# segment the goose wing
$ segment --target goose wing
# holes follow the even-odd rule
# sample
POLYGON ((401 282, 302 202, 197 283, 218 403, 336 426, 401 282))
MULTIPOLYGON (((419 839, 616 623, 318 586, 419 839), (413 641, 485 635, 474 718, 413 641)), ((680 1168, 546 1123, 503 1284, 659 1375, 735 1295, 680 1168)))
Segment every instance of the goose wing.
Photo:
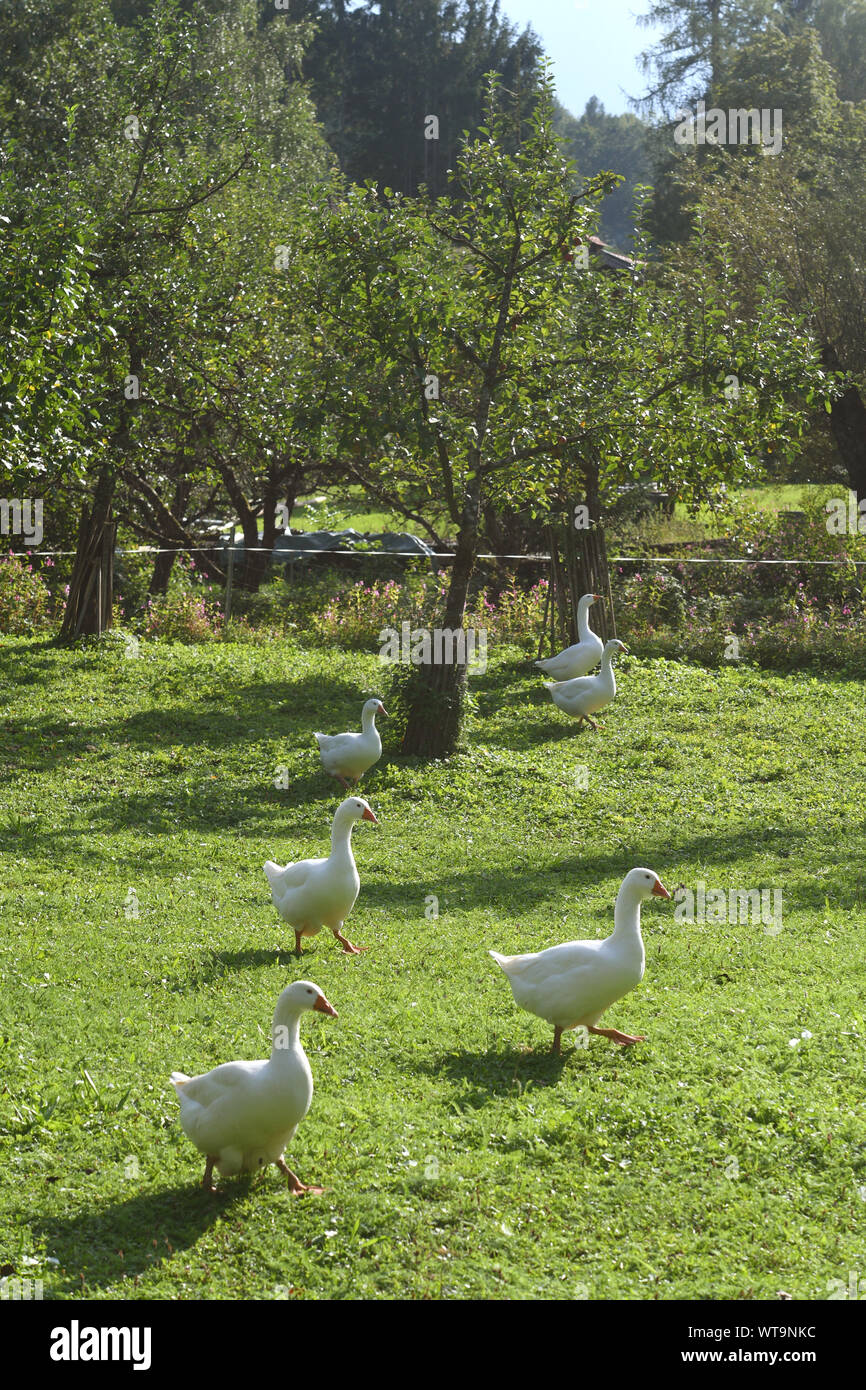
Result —
POLYGON ((281 893, 289 889, 294 889, 302 887, 308 882, 314 865, 320 861, 306 860, 288 864, 284 867, 280 867, 272 861, 266 861, 263 868, 273 891, 281 893))
POLYGON ((274 1100, 266 1082, 268 1062, 263 1060, 226 1062, 193 1079, 179 1080, 181 1074, 173 1073, 172 1078, 181 1105, 181 1126, 188 1137, 202 1152, 219 1154, 227 1144, 239 1143, 242 1148, 248 1134, 252 1137, 267 1119, 274 1100))
POLYGON ((548 687, 555 704, 569 712, 581 712, 586 702, 591 701, 597 690, 597 676, 583 676, 568 681, 551 683, 548 687))
POLYGON ((325 752, 332 751, 336 748, 345 740, 352 736, 347 734, 327 735, 320 732, 315 732, 314 736, 317 741, 321 752, 325 752))
POLYGON ((501 957, 496 953, 491 953, 508 976, 516 1002, 522 1007, 550 1021, 569 1021, 591 1008, 598 994, 606 995, 603 980, 608 972, 603 940, 565 943, 537 953, 512 957, 501 957))

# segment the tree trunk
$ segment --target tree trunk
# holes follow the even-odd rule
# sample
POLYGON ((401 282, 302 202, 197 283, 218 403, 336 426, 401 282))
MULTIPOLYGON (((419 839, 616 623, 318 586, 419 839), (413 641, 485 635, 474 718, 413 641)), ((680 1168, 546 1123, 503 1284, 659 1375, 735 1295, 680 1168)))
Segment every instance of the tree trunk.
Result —
POLYGON ((196 540, 148 482, 130 469, 125 469, 122 476, 129 486, 140 492, 150 506, 157 525, 163 530, 158 539, 174 542, 179 550, 186 550, 196 562, 198 569, 214 583, 223 585, 227 575, 213 559, 215 547, 204 549, 198 548, 196 540))
POLYGON ((462 630, 470 581, 477 556, 482 503, 482 461, 489 420, 501 359, 519 253, 519 244, 514 242, 500 291, 497 321, 474 416, 474 444, 468 455, 469 471, 460 520, 455 558, 445 611, 439 664, 418 665, 408 688, 408 720, 403 742, 403 751, 442 758, 454 752, 461 729, 466 681, 467 643, 463 637, 463 661, 458 661, 458 635, 462 630))
POLYGON ((565 535, 565 551, 570 583, 571 609, 571 642, 579 641, 577 629, 577 606, 581 596, 587 593, 598 593, 602 600, 591 611, 591 625, 604 643, 617 636, 616 631, 604 529, 599 525, 587 530, 576 531, 572 528, 567 529, 565 535))
POLYGON ((258 512, 251 506, 233 469, 229 464, 219 462, 217 466, 235 510, 242 529, 244 544, 243 563, 239 573, 235 570, 235 582, 242 588, 257 592, 262 576, 261 556, 256 553, 261 549, 258 530, 258 512))
POLYGON ((475 563, 481 505, 481 486, 476 475, 467 489, 444 616, 440 650, 442 659, 415 666, 406 693, 408 716, 402 747, 403 752, 426 757, 445 757, 454 752, 461 730, 466 682, 466 646, 460 651, 458 633, 462 631, 470 581, 475 563))
MULTIPOLYGON (((170 549, 164 549, 155 558, 148 593, 152 595, 166 595, 176 553, 170 549)), ((183 476, 177 482, 170 510, 182 526, 191 488, 191 481, 183 476)), ((163 544, 169 538, 161 537, 163 544)))
POLYGON ((285 510, 285 521, 284 526, 287 531, 291 531, 291 518, 296 505, 299 494, 297 483, 294 483, 285 491, 283 499, 285 510))
POLYGON ((175 552, 170 550, 164 550, 155 557, 147 594, 152 596, 163 595, 167 593, 169 581, 175 558, 175 552))
POLYGON ((111 627, 113 598, 113 556, 114 526, 112 516, 112 505, 116 480, 114 471, 110 464, 104 464, 98 477, 91 508, 84 507, 80 522, 76 553, 64 615, 58 639, 59 643, 73 641, 83 635, 98 635, 111 627))
POLYGON ((579 460, 579 465, 585 482, 586 502, 589 514, 590 521, 593 526, 600 524, 602 517, 598 465, 594 458, 579 460))
MULTIPOLYGON (((866 406, 858 388, 853 385, 848 387, 844 394, 831 404, 830 425, 838 452, 847 472, 849 485, 859 500, 866 496, 866 406)), ((832 346, 826 346, 822 352, 822 360, 831 371, 840 371, 839 357, 832 346)))
MULTIPOLYGON (((140 408, 138 397, 123 400, 113 438, 110 458, 101 465, 90 510, 85 507, 82 512, 75 557, 64 616, 58 638, 59 642, 71 641, 83 635, 98 635, 111 627, 113 604, 113 562, 114 528, 112 507, 117 481, 117 461, 129 454, 131 416, 140 408)), ((129 374, 140 381, 142 374, 142 353, 134 337, 128 344, 129 374)))
POLYGON ((265 484, 262 505, 262 531, 260 540, 256 534, 256 546, 253 550, 245 549, 245 587, 253 592, 258 591, 272 563, 272 554, 276 539, 277 531, 276 510, 278 501, 285 485, 281 469, 272 471, 265 484))

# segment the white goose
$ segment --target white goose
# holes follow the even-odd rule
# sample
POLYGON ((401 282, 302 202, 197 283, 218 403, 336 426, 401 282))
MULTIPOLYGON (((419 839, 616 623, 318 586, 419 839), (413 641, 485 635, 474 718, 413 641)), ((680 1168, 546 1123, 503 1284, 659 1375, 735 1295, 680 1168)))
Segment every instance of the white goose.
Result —
POLYGON ((639 984, 645 969, 645 954, 640 928, 640 903, 654 894, 669 899, 671 895, 654 872, 640 867, 630 870, 620 886, 615 905, 613 935, 603 940, 573 941, 535 953, 510 956, 489 952, 508 977, 517 1005, 554 1025, 553 1052, 561 1053, 561 1032, 581 1026, 625 1046, 642 1041, 644 1037, 595 1026, 599 1018, 612 1004, 639 984))
POLYGON ((262 866, 271 888, 272 900, 279 913, 295 929, 296 951, 301 954, 301 937, 317 935, 323 926, 329 927, 346 954, 358 954, 361 949, 352 945, 341 933, 341 928, 359 893, 360 881, 351 847, 351 834, 354 824, 362 819, 379 823, 365 800, 351 796, 341 803, 334 814, 331 833, 331 852, 328 858, 299 861, 282 867, 269 860, 262 866))
POLYGON ((618 649, 627 653, 625 645, 617 639, 611 639, 604 646, 600 671, 596 675, 581 677, 562 682, 550 681, 542 682, 549 691, 554 703, 565 713, 579 720, 585 719, 597 730, 597 724, 590 716, 606 707, 616 696, 616 684, 611 660, 618 649))
POLYGON ((362 707, 362 731, 328 735, 318 732, 313 734, 319 746, 321 761, 325 771, 336 778, 348 792, 350 778, 355 785, 364 773, 378 761, 382 751, 381 739, 375 724, 376 713, 388 717, 380 699, 370 698, 362 707))
POLYGON ((588 612, 593 603, 601 599, 601 595, 589 593, 579 599, 577 614, 578 642, 551 658, 536 660, 534 664, 554 680, 563 681, 586 675, 602 659, 603 643, 589 625, 588 612))
POLYGON ((269 1060, 231 1061, 193 1078, 174 1071, 170 1078, 179 1099, 181 1128, 207 1160, 202 1186, 213 1192, 212 1175, 215 1166, 225 1176, 256 1170, 274 1162, 288 1179, 291 1194, 321 1193, 324 1189, 304 1185, 286 1164, 282 1156, 311 1105, 314 1084, 308 1060, 300 1041, 300 1017, 310 1009, 334 1017, 338 1016, 317 985, 301 980, 286 987, 279 996, 273 1018, 271 1054, 269 1060))

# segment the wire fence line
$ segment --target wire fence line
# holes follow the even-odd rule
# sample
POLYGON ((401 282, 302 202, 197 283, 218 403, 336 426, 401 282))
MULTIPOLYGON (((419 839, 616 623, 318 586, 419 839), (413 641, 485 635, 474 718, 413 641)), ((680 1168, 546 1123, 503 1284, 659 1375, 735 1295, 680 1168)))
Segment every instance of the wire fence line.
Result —
POLYGON ((615 557, 610 558, 610 564, 621 563, 659 564, 716 565, 722 564, 751 566, 760 565, 794 566, 813 565, 817 566, 866 567, 866 561, 856 561, 844 559, 821 560, 813 559, 757 559, 745 557, 724 558, 688 557, 615 557))
MULTIPOLYGON (((202 544, 188 547, 140 547, 114 550, 116 556, 131 555, 154 556, 162 554, 180 555, 201 553, 266 555, 276 563, 295 564, 299 559, 315 555, 361 558, 412 558, 424 561, 432 559, 454 561, 454 552, 438 552, 316 549, 282 550, 274 560, 274 552, 235 546, 202 544)), ((866 567, 866 562, 846 559, 764 559, 749 557, 706 557, 610 556, 609 564, 701 565, 866 567)), ((485 553, 475 556, 479 560, 499 560, 530 563, 550 563, 550 554, 497 554, 485 553)), ((16 558, 68 557, 77 554, 75 550, 27 550, 6 552, 16 558)))

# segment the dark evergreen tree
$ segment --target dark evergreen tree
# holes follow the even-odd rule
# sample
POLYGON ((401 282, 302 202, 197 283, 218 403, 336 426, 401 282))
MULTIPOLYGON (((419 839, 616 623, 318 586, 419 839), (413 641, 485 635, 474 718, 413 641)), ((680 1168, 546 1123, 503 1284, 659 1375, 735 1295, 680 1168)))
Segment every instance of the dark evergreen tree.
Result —
POLYGON ((563 139, 566 152, 575 164, 581 180, 606 170, 621 175, 623 180, 605 199, 602 206, 600 235, 607 242, 627 251, 634 231, 633 212, 636 185, 650 182, 651 164, 647 146, 648 127, 633 114, 611 115, 594 95, 587 103, 583 113, 578 119, 562 106, 557 106, 555 129, 563 139))
MULTIPOLYGON (((350 8, 344 0, 286 0, 286 13, 296 20, 315 20, 316 33, 304 61, 303 76, 310 82, 319 117, 344 173, 359 184, 371 179, 383 187, 411 194, 424 182, 434 193, 444 190, 446 170, 455 165, 463 134, 477 131, 482 119, 482 79, 486 72, 495 71, 510 91, 524 95, 527 116, 535 98, 535 79, 542 54, 538 40, 529 28, 521 33, 500 15, 498 0, 370 0, 350 8)), ((267 5, 267 20, 277 23, 280 12, 267 5)))

